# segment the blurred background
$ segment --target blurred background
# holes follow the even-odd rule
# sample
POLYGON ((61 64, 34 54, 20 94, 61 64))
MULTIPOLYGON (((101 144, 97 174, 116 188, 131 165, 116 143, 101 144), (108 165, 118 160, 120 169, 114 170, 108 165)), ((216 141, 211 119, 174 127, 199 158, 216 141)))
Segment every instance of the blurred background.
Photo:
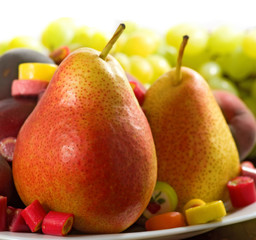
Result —
POLYGON ((30 0, 16 1, 10 0, 1 2, 1 9, 0 20, 1 24, 0 47, 0 55, 11 49, 20 47, 31 48, 49 55, 59 48, 66 46, 72 51, 79 47, 90 47, 101 51, 116 29, 121 22, 126 23, 126 30, 118 40, 111 52, 121 64, 126 72, 131 74, 147 88, 161 75, 175 66, 179 47, 184 34, 190 35, 183 59, 183 65, 192 68, 200 73, 208 81, 210 88, 226 90, 240 97, 256 116, 256 33, 255 0, 234 1, 222 0, 209 1, 199 0, 159 0, 155 1, 137 0, 122 1, 118 0, 76 0, 68 1, 50 0, 38 1, 30 0))
POLYGON ((20 34, 38 36, 47 23, 59 17, 74 17, 78 22, 102 29, 107 31, 113 30, 120 21, 134 21, 140 24, 157 30, 162 33, 172 25, 182 22, 198 23, 208 27, 212 27, 221 23, 227 23, 244 28, 255 26, 255 0, 232 1, 214 0, 216 1, 193 0, 159 0, 155 1, 137 0, 122 1, 118 0, 74 0, 70 1, 48 0, 41 1, 27 0, 20 1, 18 0, 1 1, 1 12, 0 16, 1 26, 1 39, 20 34))

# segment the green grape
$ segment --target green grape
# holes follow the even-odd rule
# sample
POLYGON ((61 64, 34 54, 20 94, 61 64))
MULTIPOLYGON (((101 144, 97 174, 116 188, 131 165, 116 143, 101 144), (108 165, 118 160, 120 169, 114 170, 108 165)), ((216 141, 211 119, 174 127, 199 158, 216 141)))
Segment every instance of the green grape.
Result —
POLYGON ((114 56, 116 59, 118 61, 125 71, 130 72, 130 60, 128 56, 123 53, 118 53, 120 52, 116 53, 115 52, 114 56))
POLYGON ((221 26, 216 27, 218 28, 213 29, 211 33, 210 34, 208 44, 208 48, 211 53, 211 55, 222 55, 230 53, 236 49, 239 45, 241 45, 243 34, 243 32, 233 27, 227 25, 223 25, 221 26))
POLYGON ((97 31, 97 30, 92 34, 90 43, 89 47, 95 49, 99 51, 102 51, 104 47, 105 47, 108 42, 109 39, 108 38, 106 34, 100 31, 97 31))
POLYGON ((203 63, 200 67, 198 71, 203 77, 204 79, 208 81, 210 79, 214 77, 221 77, 222 75, 222 70, 220 66, 217 62, 212 61, 208 61, 208 62, 203 63))
POLYGON ((154 32, 147 30, 140 30, 132 33, 128 35, 126 41, 123 46, 122 52, 130 56, 134 55, 138 55, 144 57, 146 57, 151 54, 155 52, 159 46, 160 40, 159 36, 154 32))
POLYGON ((128 35, 124 33, 118 38, 118 39, 116 43, 114 45, 111 51, 111 53, 114 53, 123 52, 123 48, 125 43, 127 39, 127 37, 128 35))
POLYGON ((243 38, 242 45, 244 52, 247 56, 252 58, 255 59, 256 59, 256 29, 251 29, 246 32, 243 38))
POLYGON ((147 59, 151 65, 151 66, 153 70, 153 75, 150 82, 151 84, 156 80, 162 75, 167 72, 170 71, 171 67, 165 58, 159 55, 154 54, 147 57, 147 59))
POLYGON ((178 53, 177 49, 175 47, 168 45, 164 43, 162 44, 161 44, 156 53, 157 54, 162 56, 169 62, 170 66, 175 66, 177 61, 178 53))
POLYGON ((224 62, 225 60, 225 64, 223 66, 223 71, 231 78, 235 81, 241 81, 247 78, 253 73, 254 69, 254 61, 245 55, 241 47, 242 46, 239 46, 231 53, 222 58, 224 62))
POLYGON ((253 65, 254 65, 253 69, 252 76, 256 76, 256 61, 254 59, 253 61, 253 65))
POLYGON ((239 97, 242 99, 248 97, 250 95, 250 91, 245 90, 238 87, 239 91, 239 97))
POLYGON ((199 26, 190 24, 180 24, 174 26, 168 30, 165 37, 167 44, 174 46, 178 50, 180 46, 182 41, 182 37, 185 35, 189 35, 189 40, 185 51, 187 55, 197 55, 203 52, 206 48, 208 40, 208 35, 207 31, 203 28, 199 26))
POLYGON ((210 79, 209 78, 208 82, 211 89, 216 90, 225 90, 232 93, 237 96, 239 96, 239 91, 234 83, 223 77, 214 77, 210 79))
POLYGON ((91 41, 94 30, 90 27, 86 26, 80 26, 75 29, 74 35, 72 39, 71 44, 76 44, 80 45, 84 47, 87 47, 91 45, 91 41))
POLYGON ((137 31, 139 27, 138 26, 135 22, 131 21, 126 21, 125 23, 124 21, 125 27, 125 32, 126 34, 130 34, 136 31, 136 29, 137 31))
POLYGON ((68 46, 71 52, 79 48, 83 47, 81 44, 77 43, 72 43, 68 44, 68 46))
POLYGON ((114 45, 111 51, 111 52, 115 53, 119 52, 123 52, 123 48, 127 40, 128 36, 130 36, 134 31, 135 33, 137 29, 138 31, 138 26, 135 22, 127 21, 128 22, 124 22, 125 26, 125 29, 121 36, 119 37, 117 42, 114 45))
POLYGON ((249 92, 251 91, 253 83, 254 83, 255 80, 256 82, 256 79, 251 78, 247 78, 249 79, 246 79, 237 83, 239 89, 244 91, 248 93, 249 92))
POLYGON ((42 52, 44 51, 44 49, 40 42, 36 39, 32 37, 28 36, 19 36, 15 37, 10 40, 8 45, 8 49, 21 48, 27 48, 42 52))
POLYGON ((209 53, 205 51, 198 55, 187 55, 185 49, 185 51, 182 62, 183 66, 185 66, 193 69, 197 71, 198 71, 202 64, 204 64, 206 62, 210 61, 210 59, 208 54, 209 53))
POLYGON ((153 74, 153 70, 150 63, 144 58, 140 56, 131 56, 130 59, 130 74, 132 75, 144 84, 150 84, 153 74))
POLYGON ((246 96, 248 97, 245 97, 242 99, 243 101, 250 110, 251 110, 255 117, 256 117, 256 108, 255 99, 250 96, 246 96))
MULTIPOLYGON (((254 99, 256 102, 256 80, 254 80, 253 82, 252 80, 251 89, 251 95, 254 99)), ((256 106, 256 103, 255 104, 256 106)))
POLYGON ((227 65, 228 67, 227 60, 228 56, 229 58, 229 54, 225 54, 227 55, 220 55, 215 57, 214 60, 217 64, 219 64, 222 70, 223 74, 225 73, 227 68, 228 68, 227 65))
POLYGON ((10 41, 4 41, 0 42, 0 55, 1 55, 7 51, 8 50, 9 42, 10 41))
POLYGON ((43 45, 49 49, 51 51, 63 45, 67 45, 70 43, 74 36, 75 32, 75 25, 73 19, 69 18, 61 18, 54 21, 53 21, 43 30, 41 38, 43 45))
POLYGON ((86 26, 79 26, 75 31, 74 37, 73 38, 71 42, 71 44, 75 44, 73 43, 79 44, 84 47, 89 47, 95 49, 101 52, 106 45, 109 39, 108 39, 106 34, 96 29, 86 26))

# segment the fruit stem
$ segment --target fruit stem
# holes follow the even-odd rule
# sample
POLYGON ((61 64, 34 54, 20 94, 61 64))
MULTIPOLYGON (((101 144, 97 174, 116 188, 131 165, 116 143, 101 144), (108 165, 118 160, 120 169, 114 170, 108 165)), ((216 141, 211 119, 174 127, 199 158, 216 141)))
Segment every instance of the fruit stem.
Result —
POLYGON ((118 27, 114 34, 107 44, 104 48, 99 56, 101 58, 104 60, 105 60, 105 59, 115 43, 120 36, 124 30, 125 28, 125 24, 121 23, 118 27))
POLYGON ((187 44, 189 37, 188 35, 184 35, 183 38, 183 40, 180 47, 177 61, 176 68, 176 82, 175 80, 174 85, 179 85, 181 81, 182 78, 181 73, 182 60, 185 47, 187 44))

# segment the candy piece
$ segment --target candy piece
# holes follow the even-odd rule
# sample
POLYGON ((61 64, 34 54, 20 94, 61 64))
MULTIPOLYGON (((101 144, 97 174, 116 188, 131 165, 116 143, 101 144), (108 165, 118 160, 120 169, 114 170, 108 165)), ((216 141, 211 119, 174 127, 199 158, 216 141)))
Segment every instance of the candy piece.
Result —
POLYGON ((16 209, 10 206, 8 206, 7 209, 7 219, 8 227, 9 231, 14 232, 30 232, 30 230, 28 226, 25 222, 25 221, 21 215, 21 211, 22 213, 23 209, 16 209))
POLYGON ((13 97, 22 96, 28 96, 34 97, 38 96, 41 92, 47 88, 48 84, 48 82, 47 81, 33 80, 14 80, 12 84, 12 95, 13 97))
POLYGON ((150 201, 147 207, 143 213, 143 216, 147 218, 148 219, 155 215, 161 214, 167 212, 172 212, 176 209, 178 200, 177 195, 174 189, 168 184, 164 182, 158 181, 157 182, 155 188, 150 201))
POLYGON ((126 75, 130 84, 137 99, 141 107, 143 103, 144 102, 146 91, 146 89, 142 83, 140 82, 134 77, 130 74, 126 72, 126 75))
POLYGON ((220 200, 218 201, 216 201, 210 202, 200 206, 190 208, 185 211, 185 214, 187 222, 190 225, 194 225, 201 224, 220 219, 226 215, 226 210, 224 205, 222 201, 220 200))
POLYGON ((11 162, 13 159, 14 150, 16 142, 16 138, 12 137, 8 137, 3 139, 0 141, 0 155, 6 159, 6 160, 11 162))
POLYGON ((238 208, 246 206, 256 201, 256 191, 254 181, 251 177, 243 176, 239 176, 235 178, 228 182, 227 186, 229 191, 229 194, 232 205, 234 208, 238 208))
POLYGON ((243 167, 247 167, 255 169, 255 168, 254 164, 250 161, 243 161, 241 164, 241 169, 243 167))
POLYGON ((7 216, 6 220, 7 222, 7 227, 10 226, 12 220, 14 216, 14 214, 15 210, 17 209, 11 206, 7 206, 6 212, 7 216))
POLYGON ((252 178, 253 180, 254 178, 254 184, 256 184, 256 169, 251 167, 252 166, 245 165, 241 165, 241 175, 243 176, 247 176, 252 178))
POLYGON ((203 200, 199 199, 192 199, 190 200, 184 205, 183 210, 184 212, 188 209, 193 207, 202 206, 206 204, 203 200))
POLYGON ((49 57, 58 65, 70 54, 70 50, 68 46, 62 46, 58 48, 57 49, 50 53, 49 57))
POLYGON ((74 215, 69 213, 58 212, 54 211, 50 211, 45 217, 42 224, 42 232, 45 234, 61 236, 65 236, 66 235, 71 231, 73 224, 74 219, 74 215))
POLYGON ((6 223, 7 215, 6 211, 7 209, 7 197, 3 196, 0 196, 0 231, 4 231, 6 230, 7 222, 6 223))
POLYGON ((36 80, 45 81, 49 82, 52 78, 58 66, 56 64, 38 63, 21 63, 23 64, 19 64, 19 68, 18 77, 19 80, 36 80))
POLYGON ((46 215, 46 213, 45 211, 38 200, 34 200, 31 204, 24 209, 21 213, 22 216, 32 232, 37 232, 41 227, 43 220, 46 215))
POLYGON ((182 213, 178 212, 168 212, 162 214, 156 215, 147 220, 145 224, 145 227, 147 231, 158 230, 174 228, 186 226, 186 224, 185 219, 182 213))

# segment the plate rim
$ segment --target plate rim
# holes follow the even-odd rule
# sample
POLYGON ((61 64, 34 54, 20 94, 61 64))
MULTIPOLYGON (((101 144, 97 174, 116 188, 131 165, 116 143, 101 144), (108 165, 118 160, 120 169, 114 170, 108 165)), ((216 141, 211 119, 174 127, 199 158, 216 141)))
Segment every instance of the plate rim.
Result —
MULTIPOLYGON (((64 239, 78 239, 111 240, 115 240, 120 239, 124 240, 139 239, 153 239, 162 238, 170 236, 177 236, 188 233, 195 233, 196 236, 204 232, 210 231, 219 227, 230 225, 237 223, 247 221, 256 218, 256 202, 244 207, 239 209, 235 209, 227 214, 222 220, 214 222, 203 224, 182 227, 170 229, 151 231, 131 232, 127 232, 108 234, 85 234, 69 235, 65 236, 64 239)), ((0 238, 11 239, 58 239, 63 238, 57 236, 45 235, 38 233, 27 233, 3 231, 4 232, 0 232, 0 238), (23 236, 19 236, 22 234, 23 236)))

